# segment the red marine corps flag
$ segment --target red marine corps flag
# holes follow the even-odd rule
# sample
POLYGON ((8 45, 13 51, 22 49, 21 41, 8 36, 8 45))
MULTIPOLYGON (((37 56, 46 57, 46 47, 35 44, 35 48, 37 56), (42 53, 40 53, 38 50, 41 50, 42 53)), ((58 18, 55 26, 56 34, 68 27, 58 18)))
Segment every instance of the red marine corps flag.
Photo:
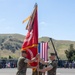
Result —
MULTIPOLYGON (((28 31, 27 35, 26 36, 22 46, 22 50, 26 50, 28 52, 28 56, 26 57, 29 59, 33 59, 31 58, 35 57, 38 52, 38 47, 37 49, 38 45, 38 25, 37 12, 37 5, 35 5, 35 7, 31 16, 30 17, 29 21, 26 28, 28 31)), ((37 64, 38 63, 35 62, 31 63, 31 66, 36 66, 37 64)))

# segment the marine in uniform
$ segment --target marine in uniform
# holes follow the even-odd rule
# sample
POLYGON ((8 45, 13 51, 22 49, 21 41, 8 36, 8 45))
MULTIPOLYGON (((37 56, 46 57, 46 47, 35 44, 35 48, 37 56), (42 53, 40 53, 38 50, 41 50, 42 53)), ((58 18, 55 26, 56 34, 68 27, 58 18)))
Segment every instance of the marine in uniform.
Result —
POLYGON ((23 51, 21 52, 22 56, 18 59, 17 66, 18 71, 17 71, 16 75, 26 75, 27 65, 27 63, 33 62, 35 60, 30 60, 26 58, 27 54, 27 52, 25 51, 23 51))
POLYGON ((52 62, 48 61, 43 61, 41 58, 40 61, 41 63, 46 65, 48 66, 42 69, 36 69, 41 72, 46 72, 47 70, 47 74, 50 75, 56 75, 57 64, 56 55, 53 53, 51 53, 51 55, 49 57, 51 61, 52 62))

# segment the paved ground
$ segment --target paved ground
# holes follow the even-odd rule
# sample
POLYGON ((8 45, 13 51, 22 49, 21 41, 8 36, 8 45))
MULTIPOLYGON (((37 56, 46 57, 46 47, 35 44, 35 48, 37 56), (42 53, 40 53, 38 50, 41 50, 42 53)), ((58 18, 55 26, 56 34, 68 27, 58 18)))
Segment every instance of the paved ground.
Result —
MULTIPOLYGON (((60 69, 57 69, 57 75, 75 75, 75 69, 67 69, 61 68, 63 69, 58 68, 60 69)), ((3 69, 0 69, 0 75, 16 75, 17 69, 15 68, 11 69, 13 68, 7 68, 3 69)), ((31 71, 33 70, 29 69, 27 71, 27 75, 31 75, 32 74, 31 71)))

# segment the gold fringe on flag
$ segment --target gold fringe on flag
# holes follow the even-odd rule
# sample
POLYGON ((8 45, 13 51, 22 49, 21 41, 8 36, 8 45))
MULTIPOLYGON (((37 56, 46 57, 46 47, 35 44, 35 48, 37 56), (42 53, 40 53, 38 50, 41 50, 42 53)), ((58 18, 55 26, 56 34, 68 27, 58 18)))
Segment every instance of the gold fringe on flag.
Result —
POLYGON ((29 20, 31 16, 28 16, 25 20, 24 19, 22 23, 24 23, 28 20, 29 20))

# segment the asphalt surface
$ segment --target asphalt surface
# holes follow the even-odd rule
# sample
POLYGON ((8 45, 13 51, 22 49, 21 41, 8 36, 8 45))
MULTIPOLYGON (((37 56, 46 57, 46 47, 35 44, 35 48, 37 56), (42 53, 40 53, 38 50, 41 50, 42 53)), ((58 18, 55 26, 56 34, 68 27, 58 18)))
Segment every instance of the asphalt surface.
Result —
MULTIPOLYGON (((62 68, 58 68, 57 70, 57 74, 55 75, 75 75, 75 69, 68 69, 62 68)), ((15 68, 7 68, 3 69, 0 69, 0 75, 16 75, 17 69, 15 68)), ((33 70, 29 69, 28 68, 27 73, 26 75, 32 75, 32 71, 33 70)), ((47 75, 46 73, 45 75, 47 75)))

